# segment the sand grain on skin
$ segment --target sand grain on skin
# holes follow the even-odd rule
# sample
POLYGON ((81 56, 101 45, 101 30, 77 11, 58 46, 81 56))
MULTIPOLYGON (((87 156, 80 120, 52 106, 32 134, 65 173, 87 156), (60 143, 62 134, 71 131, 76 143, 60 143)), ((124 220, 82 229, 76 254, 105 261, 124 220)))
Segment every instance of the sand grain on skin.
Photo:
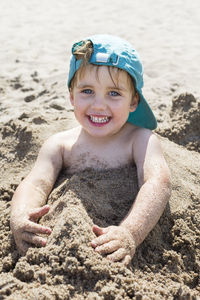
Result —
POLYGON ((0 14, 0 61, 1 65, 0 84, 0 168, 1 172, 0 197, 0 299, 12 300, 55 299, 122 300, 126 299, 145 300, 199 300, 200 290, 199 274, 200 266, 200 229, 199 225, 200 215, 200 177, 199 173, 200 165, 199 142, 200 138, 199 121, 200 74, 199 35, 200 21, 199 16, 200 2, 196 0, 190 1, 146 0, 121 2, 104 0, 97 2, 90 0, 77 1, 51 0, 18 1, 2 0, 0 14), (93 223, 103 226, 119 223, 129 209, 137 192, 137 178, 134 166, 126 166, 116 170, 108 170, 104 172, 88 170, 73 175, 61 174, 48 200, 51 212, 39 221, 52 227, 52 233, 45 248, 31 248, 23 258, 19 256, 9 227, 10 201, 18 184, 29 172, 44 140, 56 132, 72 128, 77 125, 73 115, 73 108, 70 106, 66 82, 71 45, 86 36, 104 32, 121 36, 131 42, 139 52, 144 66, 144 94, 153 109, 158 120, 158 133, 172 176, 172 196, 159 222, 143 243, 138 248, 130 267, 110 263, 91 249, 90 242, 94 236, 91 229, 93 223))

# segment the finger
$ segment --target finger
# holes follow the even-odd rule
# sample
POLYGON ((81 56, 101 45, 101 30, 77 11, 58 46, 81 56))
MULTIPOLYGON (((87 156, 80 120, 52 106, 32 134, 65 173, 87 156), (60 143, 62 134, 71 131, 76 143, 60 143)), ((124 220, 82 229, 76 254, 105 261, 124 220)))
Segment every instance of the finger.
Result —
POLYGON ((97 246, 95 249, 95 251, 103 255, 103 254, 107 254, 112 253, 117 250, 120 246, 119 240, 113 240, 100 246, 97 246))
POLYGON ((96 236, 99 236, 107 232, 106 228, 103 228, 98 226, 94 224, 92 228, 92 229, 96 236))
POLYGON ((119 249, 113 253, 107 256, 107 260, 108 259, 114 262, 121 261, 126 256, 126 252, 125 249, 121 248, 119 249))
POLYGON ((16 240, 16 243, 18 250, 20 254, 21 255, 25 255, 28 250, 28 249, 31 245, 24 241, 17 242, 16 240))
POLYGON ((21 236, 23 240, 24 241, 29 243, 32 244, 39 246, 46 246, 46 239, 44 239, 44 238, 32 233, 27 232, 23 232, 21 236))
POLYGON ((112 239, 113 241, 113 237, 108 233, 107 234, 103 234, 100 236, 92 240, 91 243, 92 247, 97 248, 95 247, 100 246, 111 241, 112 239))
POLYGON ((24 225, 24 231, 26 231, 37 234, 47 234, 47 235, 51 234, 51 229, 49 227, 43 226, 39 224, 29 221, 26 225, 25 227, 24 225))
POLYGON ((130 264, 131 260, 132 259, 130 255, 126 255, 124 258, 124 260, 123 258, 121 262, 126 266, 130 264))
POLYGON ((30 220, 34 220, 43 216, 49 212, 50 207, 49 205, 45 205, 45 206, 33 209, 31 213, 29 214, 30 220))

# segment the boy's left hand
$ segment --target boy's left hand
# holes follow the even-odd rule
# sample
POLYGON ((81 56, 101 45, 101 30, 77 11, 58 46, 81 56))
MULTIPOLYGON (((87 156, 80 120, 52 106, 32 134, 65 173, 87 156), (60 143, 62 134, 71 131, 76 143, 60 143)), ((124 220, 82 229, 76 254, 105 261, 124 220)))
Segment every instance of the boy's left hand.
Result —
POLYGON ((111 226, 104 228, 102 228, 96 225, 93 225, 92 229, 95 234, 98 238, 93 239, 91 243, 92 247, 96 250, 95 251, 101 254, 106 255, 108 259, 115 262, 119 261, 127 265, 129 264, 132 258, 135 253, 136 247, 135 241, 132 235, 129 231, 129 230, 124 227, 120 226, 111 226))

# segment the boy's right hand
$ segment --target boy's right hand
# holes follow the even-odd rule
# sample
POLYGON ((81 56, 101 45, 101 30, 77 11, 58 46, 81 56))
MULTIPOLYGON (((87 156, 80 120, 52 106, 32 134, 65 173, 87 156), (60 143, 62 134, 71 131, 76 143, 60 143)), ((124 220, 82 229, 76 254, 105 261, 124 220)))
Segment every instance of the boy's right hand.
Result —
POLYGON ((13 233, 16 244, 19 251, 23 256, 27 251, 28 249, 31 245, 42 246, 46 246, 46 238, 40 236, 37 234, 44 234, 48 235, 51 234, 51 229, 48 227, 46 227, 36 223, 38 219, 48 213, 50 207, 47 205, 44 206, 39 208, 31 209, 30 212, 23 213, 25 212, 11 215, 10 226, 13 233))

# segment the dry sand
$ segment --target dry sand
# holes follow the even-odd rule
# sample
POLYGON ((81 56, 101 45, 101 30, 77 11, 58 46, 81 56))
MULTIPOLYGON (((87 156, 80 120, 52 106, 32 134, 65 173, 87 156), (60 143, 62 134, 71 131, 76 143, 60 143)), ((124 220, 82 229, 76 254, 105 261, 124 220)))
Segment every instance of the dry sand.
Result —
POLYGON ((22 1, 2 0, 0 11, 0 62, 1 66, 0 81, 0 168, 1 172, 0 195, 0 299, 20 300, 25 299, 138 299, 155 299, 194 300, 199 299, 200 291, 199 273, 200 269, 200 177, 199 173, 200 161, 200 84, 200 52, 200 21, 199 17, 200 5, 199 0, 187 1, 150 0, 130 1, 86 1, 42 0, 22 1), (172 173, 172 195, 164 213, 157 225, 138 249, 130 267, 126 268, 119 263, 113 264, 94 252, 89 243, 93 237, 91 226, 94 223, 105 226, 119 223, 128 210, 137 192, 137 182, 135 166, 125 166, 121 169, 98 172, 94 170, 87 170, 70 176, 62 172, 48 201, 51 207, 50 213, 39 222, 50 225, 53 231, 45 248, 30 248, 25 257, 20 257, 16 249, 9 226, 10 201, 16 187, 22 178, 27 175, 37 155, 38 149, 46 138, 56 132, 76 126, 71 106, 69 105, 66 81, 71 43, 87 35, 104 32, 120 35, 134 44, 143 61, 145 82, 144 93, 153 108, 158 119, 158 127, 156 131, 160 138, 166 158, 172 173))

